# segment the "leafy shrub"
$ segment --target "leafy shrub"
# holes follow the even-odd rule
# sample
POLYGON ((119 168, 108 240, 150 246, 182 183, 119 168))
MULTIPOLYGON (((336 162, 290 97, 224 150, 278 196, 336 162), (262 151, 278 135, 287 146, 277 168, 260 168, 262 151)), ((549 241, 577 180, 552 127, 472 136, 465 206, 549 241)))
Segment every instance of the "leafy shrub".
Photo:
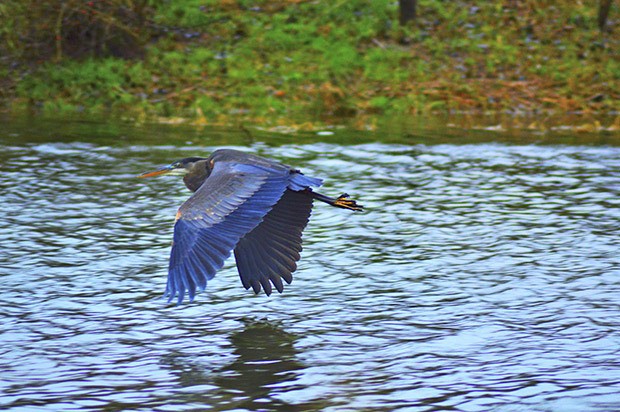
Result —
POLYGON ((153 11, 148 0, 23 0, 9 0, 0 5, 0 19, 4 20, 1 25, 0 34, 5 54, 25 60, 38 62, 52 59, 59 60, 65 57, 77 58, 111 56, 125 58, 141 57, 144 43, 154 34, 150 23, 153 11))

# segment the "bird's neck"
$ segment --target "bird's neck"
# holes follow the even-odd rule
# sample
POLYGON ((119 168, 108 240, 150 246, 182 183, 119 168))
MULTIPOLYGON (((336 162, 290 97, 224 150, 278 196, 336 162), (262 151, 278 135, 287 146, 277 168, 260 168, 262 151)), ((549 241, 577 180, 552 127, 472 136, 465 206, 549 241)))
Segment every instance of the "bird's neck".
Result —
POLYGON ((183 178, 184 183, 189 190, 193 192, 197 191, 198 189, 204 182, 210 174, 210 170, 208 170, 206 161, 197 161, 193 166, 183 178))

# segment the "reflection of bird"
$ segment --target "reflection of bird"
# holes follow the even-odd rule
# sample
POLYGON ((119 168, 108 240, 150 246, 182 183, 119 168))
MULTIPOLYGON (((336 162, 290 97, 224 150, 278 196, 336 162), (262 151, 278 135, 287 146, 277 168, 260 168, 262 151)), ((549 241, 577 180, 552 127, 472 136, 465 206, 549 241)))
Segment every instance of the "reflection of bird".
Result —
MULTIPOLYGON (((319 411, 327 409, 330 404, 330 397, 305 400, 303 396, 291 396, 300 392, 313 394, 316 390, 306 377, 306 365, 301 361, 302 355, 296 344, 301 337, 288 330, 281 324, 265 319, 241 318, 242 327, 232 332, 228 338, 229 343, 222 345, 202 345, 200 350, 189 353, 172 348, 160 357, 161 364, 175 378, 176 386, 179 390, 175 392, 175 403, 181 405, 206 405, 201 409, 222 410, 231 410, 285 412, 319 411), (223 365, 219 360, 231 360, 223 365), (222 356, 230 352, 230 356, 222 356)), ((314 376, 312 372, 307 377, 312 381, 314 376)))
POLYGON ((176 296, 180 304, 186 292, 193 301, 197 287, 204 291, 208 280, 213 278, 233 249, 242 283, 246 289, 252 287, 255 293, 259 293, 262 287, 267 295, 271 294, 273 285, 280 294, 283 290, 282 278, 289 284, 300 256, 302 232, 308 222, 314 198, 334 206, 357 211, 363 208, 345 194, 334 199, 315 192, 309 186, 321 186, 321 179, 304 176, 300 171, 274 161, 236 150, 223 149, 213 152, 209 158, 194 157, 186 158, 153 172, 145 173, 139 177, 150 177, 169 173, 184 175, 184 183, 194 194, 179 208, 176 218, 166 291, 166 296, 171 300, 176 296))
POLYGON ((295 386, 294 382, 302 373, 305 366, 298 360, 298 353, 295 347, 298 336, 285 331, 277 324, 264 320, 255 320, 243 319, 245 328, 230 335, 233 352, 236 357, 233 362, 224 366, 215 374, 214 384, 234 400, 228 399, 229 405, 234 405, 233 409, 253 410, 294 411, 321 410, 323 408, 309 408, 312 405, 290 404, 280 398, 277 394, 292 390, 295 386))

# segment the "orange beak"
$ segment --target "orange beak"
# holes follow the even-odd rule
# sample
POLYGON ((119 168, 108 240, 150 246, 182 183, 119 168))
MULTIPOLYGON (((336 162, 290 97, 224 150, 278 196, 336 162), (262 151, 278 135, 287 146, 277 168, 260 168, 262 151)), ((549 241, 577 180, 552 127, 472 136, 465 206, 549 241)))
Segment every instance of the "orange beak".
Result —
POLYGON ((141 178, 145 178, 157 176, 167 174, 169 173, 174 169, 170 166, 165 166, 160 169, 150 172, 146 172, 136 177, 141 178))

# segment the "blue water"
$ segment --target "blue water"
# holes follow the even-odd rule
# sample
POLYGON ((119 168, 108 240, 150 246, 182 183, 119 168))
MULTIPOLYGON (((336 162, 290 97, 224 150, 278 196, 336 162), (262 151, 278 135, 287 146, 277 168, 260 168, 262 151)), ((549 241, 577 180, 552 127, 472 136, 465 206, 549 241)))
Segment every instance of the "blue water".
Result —
POLYGON ((245 144, 221 131, 211 140, 208 131, 196 132, 189 142, 132 136, 131 129, 103 136, 87 125, 72 134, 23 130, 0 134, 0 196, 4 212, 0 224, 0 326, 0 409, 11 411, 177 411, 188 410, 349 411, 353 410, 462 411, 620 411, 620 147, 610 145, 526 144, 488 141, 461 143, 456 139, 424 141, 424 136, 389 144, 366 133, 355 143, 357 131, 336 131, 333 140, 264 138, 245 144), (193 304, 169 305, 162 299, 175 210, 190 195, 177 177, 137 180, 135 175, 186 156, 206 154, 219 147, 234 147, 286 162, 326 181, 323 192, 333 196, 347 191, 367 207, 366 213, 353 213, 317 203, 304 237, 304 249, 297 273, 282 295, 258 296, 242 288, 232 258, 193 304))

